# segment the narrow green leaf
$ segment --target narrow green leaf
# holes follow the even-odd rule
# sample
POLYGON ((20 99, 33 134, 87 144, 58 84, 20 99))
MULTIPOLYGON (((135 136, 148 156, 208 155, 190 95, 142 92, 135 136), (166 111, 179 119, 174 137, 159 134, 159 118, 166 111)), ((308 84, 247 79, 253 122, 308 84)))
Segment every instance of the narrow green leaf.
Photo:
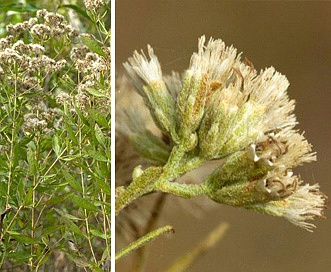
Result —
POLYGON ((102 131, 98 125, 99 124, 95 124, 95 128, 94 126, 95 131, 95 135, 98 142, 103 146, 107 145, 106 144, 106 140, 102 131))
POLYGON ((90 264, 82 258, 69 253, 70 252, 66 252, 67 255, 70 260, 75 262, 78 267, 85 267, 83 268, 87 267, 90 268, 92 267, 91 264, 90 264))
POLYGON ((18 233, 13 231, 7 231, 8 234, 14 239, 19 242, 26 244, 36 244, 40 243, 39 239, 34 238, 24 235, 18 233))
POLYGON ((59 143, 59 139, 58 135, 54 135, 52 139, 52 147, 54 151, 58 158, 59 155, 60 149, 59 143))
POLYGON ((107 121, 107 119, 104 114, 103 114, 96 110, 92 109, 90 109, 89 112, 89 116, 102 127, 109 130, 110 126, 110 122, 107 121))
POLYGON ((87 91, 89 93, 94 96, 99 97, 109 98, 108 97, 108 95, 101 92, 97 90, 92 88, 88 88, 87 91))
POLYGON ((87 237, 80 229, 75 223, 69 220, 65 220, 65 223, 69 228, 72 232, 81 237, 87 239, 87 237))
POLYGON ((94 272, 104 272, 106 271, 96 266, 93 266, 92 268, 91 266, 91 270, 94 272))
POLYGON ((93 236, 99 237, 105 240, 108 239, 110 239, 110 234, 108 235, 104 235, 106 234, 102 232, 92 227, 91 226, 90 231, 93 236))
POLYGON ((22 6, 15 4, 2 5, 1 3, 0 7, 0 11, 13 11, 21 13, 24 12, 31 12, 39 10, 39 9, 32 5, 28 4, 26 6, 22 6))
POLYGON ((98 161, 104 162, 108 162, 109 161, 107 157, 106 157, 100 152, 90 149, 91 150, 87 150, 88 157, 90 157, 98 161))
POLYGON ((81 38, 83 42, 92 52, 96 53, 101 56, 106 58, 107 56, 107 55, 102 49, 96 41, 90 38, 85 36, 81 36, 81 38))
POLYGON ((46 203, 47 206, 51 206, 64 201, 65 200, 73 194, 73 192, 68 192, 70 193, 66 193, 55 197, 51 197, 46 203))
POLYGON ((29 148, 27 153, 27 157, 30 173, 35 176, 37 173, 37 165, 34 152, 33 150, 29 148))
POLYGON ((45 227, 42 230, 42 236, 46 236, 50 234, 53 234, 59 230, 63 229, 64 227, 64 225, 62 224, 55 224, 57 225, 53 225, 45 227))
POLYGON ((77 196, 73 195, 72 198, 71 198, 74 203, 79 207, 85 209, 89 211, 97 211, 97 208, 89 201, 84 198, 77 196))
POLYGON ((61 170, 61 171, 65 179, 69 184, 72 188, 79 192, 82 192, 82 188, 80 182, 68 172, 64 169, 61 170))
POLYGON ((110 256, 110 250, 111 252, 110 247, 108 249, 106 246, 102 254, 101 261, 103 261, 107 259, 108 257, 109 259, 109 261, 111 257, 110 256))
POLYGON ((79 159, 80 157, 81 159, 81 155, 70 155, 62 157, 61 158, 60 160, 66 161, 67 162, 79 159))
POLYGON ((30 136, 25 136, 19 141, 19 145, 22 146, 24 146, 31 142, 32 139, 34 138, 35 134, 31 134, 30 136))
POLYGON ((77 144, 77 140, 78 141, 76 136, 71 125, 67 123, 63 124, 65 125, 65 129, 67 133, 67 135, 69 138, 73 143, 73 144, 77 144))
POLYGON ((95 182, 100 188, 103 192, 109 195, 110 195, 110 183, 108 183, 101 179, 96 177, 94 180, 95 182))
POLYGON ((16 189, 17 191, 16 193, 17 199, 19 203, 19 204, 23 204, 25 194, 24 189, 23 179, 19 179, 21 180, 19 181, 16 189))
POLYGON ((24 201, 24 206, 28 206, 32 205, 32 198, 33 192, 33 188, 29 188, 28 191, 25 196, 24 201))
POLYGON ((22 262, 27 260, 31 258, 32 256, 32 255, 26 252, 10 252, 5 256, 9 259, 13 260, 17 262, 22 262))
POLYGON ((13 164, 13 168, 16 168, 20 159, 26 160, 27 158, 27 151, 26 147, 20 145, 20 143, 17 143, 14 147, 14 153, 13 164))
POLYGON ((61 7, 65 8, 69 8, 75 10, 75 11, 83 16, 88 19, 91 20, 90 18, 85 11, 81 9, 77 6, 72 4, 63 4, 58 7, 63 8, 61 7))
POLYGON ((88 127, 90 126, 90 125, 87 120, 86 118, 80 109, 76 104, 74 101, 74 106, 76 113, 79 117, 82 122, 88 127))
POLYGON ((66 117, 65 122, 66 123, 67 123, 71 126, 75 124, 75 121, 73 117, 71 111, 70 113, 70 109, 71 105, 70 107, 67 103, 64 103, 63 108, 64 106, 64 112, 66 117))
POLYGON ((58 212, 61 216, 67 219, 76 221, 77 220, 84 220, 82 219, 77 217, 70 214, 68 214, 68 213, 56 208, 53 209, 58 212))
POLYGON ((38 264, 40 265, 38 266, 40 266, 46 262, 52 254, 52 250, 50 250, 46 252, 41 258, 38 264))

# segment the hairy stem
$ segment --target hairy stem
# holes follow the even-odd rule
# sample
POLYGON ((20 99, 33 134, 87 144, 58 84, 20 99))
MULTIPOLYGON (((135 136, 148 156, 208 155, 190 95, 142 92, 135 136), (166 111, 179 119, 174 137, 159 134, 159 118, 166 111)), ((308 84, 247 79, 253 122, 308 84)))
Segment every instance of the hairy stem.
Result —
POLYGON ((121 250, 117 253, 115 257, 115 261, 116 261, 122 257, 126 256, 127 255, 133 251, 141 247, 151 240, 153 240, 159 236, 166 233, 173 232, 175 232, 174 231, 173 227, 168 225, 160 228, 156 230, 151 232, 137 240, 133 242, 126 247, 121 250))

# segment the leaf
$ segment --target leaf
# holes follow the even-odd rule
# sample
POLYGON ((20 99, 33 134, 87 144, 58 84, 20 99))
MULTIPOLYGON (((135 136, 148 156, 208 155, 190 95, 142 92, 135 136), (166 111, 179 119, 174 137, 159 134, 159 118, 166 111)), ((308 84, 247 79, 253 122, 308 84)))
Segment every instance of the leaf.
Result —
POLYGON ((95 131, 95 135, 97 140, 101 145, 105 147, 106 143, 106 140, 102 131, 98 125, 99 124, 95 124, 95 128, 94 126, 95 131))
POLYGON ((59 155, 60 149, 59 143, 59 139, 58 135, 54 135, 52 141, 52 147, 54 151, 58 158, 59 155))
POLYGON ((17 199, 20 205, 23 204, 23 199, 25 195, 24 190, 24 188, 23 179, 20 179, 16 188, 16 193, 17 199))
POLYGON ((111 251, 109 247, 107 248, 106 246, 104 250, 100 261, 103 261, 107 259, 108 257, 110 262, 110 257, 111 259, 110 255, 110 251, 111 251))
POLYGON ((89 127, 90 124, 88 122, 86 118, 80 109, 76 104, 76 102, 74 102, 74 106, 76 113, 79 117, 82 122, 87 126, 89 127))
POLYGON ((57 104, 55 99, 50 95, 47 94, 45 97, 47 101, 48 102, 50 107, 53 108, 58 108, 58 104, 57 104))
POLYGON ((36 244, 40 243, 39 239, 33 238, 29 236, 23 235, 13 231, 7 231, 7 232, 12 238, 21 243, 28 244, 36 244))
POLYGON ((32 5, 28 4, 26 6, 14 4, 15 3, 11 3, 11 4, 4 5, 0 5, 0 11, 7 11, 24 12, 31 12, 39 10, 38 8, 32 5))
POLYGON ((59 230, 63 229, 64 227, 64 225, 62 224, 55 224, 57 225, 53 225, 46 227, 45 226, 42 230, 42 236, 46 236, 50 234, 53 234, 59 230))
POLYGON ((102 49, 96 41, 86 36, 81 36, 81 38, 83 42, 92 52, 96 53, 101 56, 105 58, 107 58, 107 55, 102 49))
POLYGON ((87 237, 80 229, 76 224, 69 220, 65 220, 65 224, 68 226, 71 231, 77 235, 86 239, 87 239, 87 237))
POLYGON ((64 103, 63 107, 65 115, 66 116, 65 123, 67 123, 71 126, 75 125, 75 121, 70 110, 71 105, 70 107, 67 103, 64 103))
POLYGON ((94 96, 99 97, 109 98, 108 97, 108 95, 97 90, 92 88, 88 88, 87 91, 89 93, 94 96))
POLYGON ((109 130, 110 128, 110 122, 108 122, 106 117, 98 111, 94 109, 90 109, 89 112, 89 116, 102 127, 109 130))
POLYGON ((13 260, 17 262, 22 262, 27 260, 31 258, 32 256, 31 254, 24 252, 10 252, 5 256, 9 259, 13 260))
POLYGON ((68 172, 64 169, 62 169, 61 172, 63 175, 65 179, 69 184, 72 188, 79 192, 82 192, 82 188, 80 182, 68 172))
POLYGON ((106 234, 96 229, 91 226, 90 231, 93 236, 99 237, 105 240, 108 239, 110 239, 110 234, 108 235, 104 235, 106 234))
POLYGON ((77 220, 84 220, 82 219, 67 213, 59 209, 55 208, 53 209, 57 212, 63 217, 67 219, 76 221, 77 220))
POLYGON ((72 201, 79 207, 85 209, 89 211, 97 211, 97 208, 89 201, 84 198, 77 196, 73 195, 72 197, 72 201))
POLYGON ((30 147, 27 152, 27 159, 30 173, 34 176, 36 175, 37 171, 37 165, 34 152, 36 152, 31 149, 30 147))
POLYGON ((39 265, 40 266, 46 262, 52 254, 52 250, 48 250, 50 251, 45 251, 47 252, 43 255, 38 263, 39 265))
POLYGON ((20 159, 24 160, 28 159, 27 158, 26 148, 20 145, 20 143, 17 143, 14 147, 14 153, 13 164, 13 168, 16 168, 20 159))
POLYGON ((54 208, 54 210, 55 210, 61 215, 64 220, 63 220, 66 225, 71 231, 77 235, 86 239, 87 239, 87 237, 79 228, 72 220, 76 221, 77 220, 83 220, 85 219, 81 219, 67 213, 58 209, 54 208))
POLYGON ((72 195, 74 193, 72 192, 68 193, 67 193, 54 197, 50 198, 46 203, 47 206, 51 206, 58 203, 62 202, 72 195))
POLYGON ((78 155, 70 155, 61 157, 61 161, 62 160, 67 162, 75 160, 82 157, 80 156, 82 155, 76 154, 78 155))
POLYGON ((81 9, 77 6, 72 4, 64 4, 59 6, 60 8, 64 7, 62 8, 69 8, 75 10, 75 11, 83 16, 88 19, 91 20, 90 18, 85 11, 81 9))
POLYGON ((103 180, 97 177, 94 180, 95 182, 100 188, 103 192, 109 195, 110 195, 111 191, 110 186, 110 182, 109 184, 107 183, 103 180))
POLYGON ((24 206, 28 206, 32 205, 32 198, 33 192, 33 188, 29 187, 24 199, 24 206))
POLYGON ((34 138, 35 134, 31 134, 30 136, 25 136, 19 141, 19 145, 21 146, 25 146, 26 144, 30 143, 33 138, 34 138))
POLYGON ((90 268, 92 267, 91 264, 89 264, 86 260, 81 257, 79 257, 69 253, 70 252, 66 252, 67 255, 70 260, 74 261, 77 266, 80 267, 86 267, 90 268))
POLYGON ((90 157, 98 161, 104 162, 108 162, 109 161, 108 158, 103 155, 100 151, 97 151, 90 149, 86 151, 89 156, 90 157))
POLYGON ((96 168, 95 171, 100 178, 109 180, 110 182, 110 157, 107 162, 99 162, 99 168, 96 168))
POLYGON ((67 135, 69 138, 73 143, 74 144, 76 145, 77 143, 77 138, 73 130, 71 125, 65 122, 64 125, 65 125, 65 129, 67 133, 67 135))
POLYGON ((93 267, 90 269, 94 272, 103 272, 106 271, 102 269, 97 267, 93 267))

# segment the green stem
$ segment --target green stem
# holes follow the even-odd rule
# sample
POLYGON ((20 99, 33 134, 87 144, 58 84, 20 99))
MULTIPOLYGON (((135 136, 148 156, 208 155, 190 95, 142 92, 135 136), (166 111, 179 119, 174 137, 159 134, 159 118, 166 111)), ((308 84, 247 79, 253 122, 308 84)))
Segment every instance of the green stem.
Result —
POLYGON ((13 99, 13 108, 10 107, 12 118, 12 126, 11 135, 10 146, 9 167, 9 172, 7 184, 6 204, 6 208, 9 204, 10 196, 10 190, 12 182, 14 175, 14 148, 16 140, 17 133, 16 132, 17 128, 16 127, 17 120, 16 120, 18 112, 17 99, 17 79, 18 77, 16 72, 15 74, 14 87, 14 92, 13 97, 14 98, 8 97, 9 104, 11 105, 12 104, 12 100, 10 99, 13 99))
POLYGON ((149 233, 137 240, 133 242, 126 247, 121 250, 117 253, 115 257, 115 261, 116 261, 122 257, 127 255, 131 253, 133 251, 141 247, 152 240, 163 234, 171 232, 174 232, 174 230, 172 226, 167 225, 149 233))
MULTIPOLYGON (((146 225, 146 227, 143 233, 148 233, 152 231, 156 225, 161 214, 162 209, 165 203, 166 198, 166 194, 160 194, 157 199, 151 210, 151 213, 146 225)), ((134 267, 133 271, 138 272, 144 272, 145 270, 145 265, 148 258, 149 252, 148 250, 149 248, 147 244, 144 248, 143 246, 140 250, 139 249, 136 255, 136 263, 134 267)))
POLYGON ((173 265, 164 272, 180 272, 187 271, 188 268, 201 256, 207 251, 209 250, 217 244, 224 236, 229 226, 227 223, 221 223, 213 230, 196 246, 183 256, 177 259, 173 265))
POLYGON ((203 194, 204 190, 203 186, 193 185, 178 184, 176 190, 175 185, 171 186, 171 181, 201 165, 205 160, 193 154, 187 154, 182 146, 175 146, 172 151, 166 165, 162 167, 152 167, 148 168, 139 176, 133 179, 131 183, 120 195, 116 201, 116 215, 124 208, 136 199, 145 194, 158 190, 164 192, 173 193, 185 197, 192 197, 203 194))
MULTIPOLYGON (((110 226, 107 227, 108 218, 107 217, 106 207, 104 204, 101 206, 101 210, 103 218, 103 225, 102 227, 105 237, 107 237, 108 233, 109 231, 110 233, 110 226)), ((107 255, 110 259, 111 256, 110 249, 110 243, 109 239, 106 238, 105 240, 106 245, 107 255)), ((105 193, 101 192, 100 201, 101 199, 102 203, 106 203, 107 199, 107 195, 105 193)))
MULTIPOLYGON (((95 264, 97 261, 92 243, 92 239, 90 230, 89 219, 89 215, 87 209, 84 208, 84 215, 85 223, 87 238, 92 256, 95 264)), ((83 151, 82 153, 83 148, 82 146, 83 142, 82 133, 82 127, 83 125, 80 119, 79 118, 78 125, 79 147, 79 154, 81 159, 83 156, 83 151)), ((85 200, 86 198, 86 190, 85 185, 84 170, 80 165, 80 178, 82 190, 82 196, 85 200)))
POLYGON ((186 198, 191 198, 203 195, 205 195, 206 191, 206 188, 203 183, 201 184, 185 184, 174 182, 170 182, 167 181, 163 182, 159 182, 155 184, 155 188, 165 193, 169 193, 175 195, 186 198))
POLYGON ((150 185, 153 183, 159 178, 163 170, 161 167, 150 167, 145 170, 140 176, 134 179, 133 180, 130 184, 120 195, 116 201, 115 207, 116 213, 117 214, 124 208, 136 199, 143 195, 153 191, 155 189, 150 185))

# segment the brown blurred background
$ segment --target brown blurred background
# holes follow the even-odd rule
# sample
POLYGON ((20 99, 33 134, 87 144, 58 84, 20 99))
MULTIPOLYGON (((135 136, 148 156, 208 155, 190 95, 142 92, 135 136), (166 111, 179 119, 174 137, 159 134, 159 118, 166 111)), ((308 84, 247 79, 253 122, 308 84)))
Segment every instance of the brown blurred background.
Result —
MULTIPOLYGON (((137 49, 146 49, 147 44, 152 45, 165 73, 172 70, 181 71, 188 67, 191 54, 197 50, 197 39, 203 34, 224 40, 227 45, 233 45, 254 63, 255 68, 259 70, 268 66, 273 66, 280 72, 286 75, 290 81, 289 96, 297 101, 296 114, 300 123, 299 128, 313 145, 318 155, 318 161, 297 169, 306 182, 320 183, 323 192, 331 197, 331 169, 330 165, 331 141, 331 2, 241 2, 203 1, 138 1, 122 0, 116 2, 116 63, 117 75, 123 72, 122 63, 137 49)), ((167 267, 179 256, 195 245, 222 220, 230 223, 230 228, 224 239, 210 251, 198 260, 189 271, 194 272, 226 271, 230 272, 289 271, 309 272, 313 271, 326 272, 331 271, 331 219, 316 221, 317 228, 313 234, 300 229, 282 219, 259 214, 241 209, 223 206, 219 206, 203 213, 200 217, 195 217, 185 209, 178 208, 174 211, 173 206, 169 206, 160 224, 172 224, 177 233, 158 239, 152 244, 146 271, 162 271, 167 267)), ((116 271, 121 272, 129 271, 128 261, 124 259, 118 262, 116 271)), ((331 218, 331 213, 327 209, 326 216, 331 218)))

